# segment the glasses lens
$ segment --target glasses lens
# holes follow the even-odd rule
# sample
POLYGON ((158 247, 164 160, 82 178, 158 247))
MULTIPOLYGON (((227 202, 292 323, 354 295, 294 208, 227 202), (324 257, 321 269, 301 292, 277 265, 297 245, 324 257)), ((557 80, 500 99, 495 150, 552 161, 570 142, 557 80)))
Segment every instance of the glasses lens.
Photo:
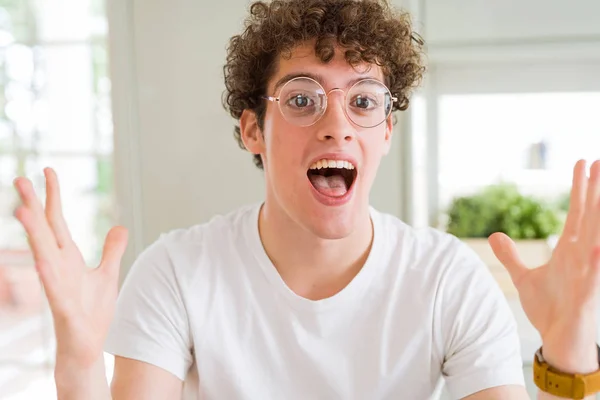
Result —
POLYGON ((297 78, 291 80, 285 84, 279 96, 280 98, 279 103, 283 116, 291 123, 301 126, 308 126, 314 124, 324 112, 326 101, 326 95, 322 87, 316 82, 307 78, 297 78))
POLYGON ((347 97, 347 112, 350 119, 359 126, 367 128, 376 126, 384 122, 391 112, 392 102, 391 95, 387 87, 380 82, 373 80, 365 80, 358 83, 349 90, 347 97))

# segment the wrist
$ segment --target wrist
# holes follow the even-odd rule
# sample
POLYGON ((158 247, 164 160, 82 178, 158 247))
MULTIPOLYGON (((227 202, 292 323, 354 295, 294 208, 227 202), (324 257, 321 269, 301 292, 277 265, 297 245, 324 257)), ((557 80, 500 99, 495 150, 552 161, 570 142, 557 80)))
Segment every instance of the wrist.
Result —
POLYGON ((90 334, 83 333, 81 328, 68 321, 66 321, 61 324, 56 326, 55 330, 56 334, 56 362, 61 364, 67 369, 77 369, 88 370, 94 367, 99 361, 103 361, 103 347, 98 337, 91 337, 90 334))
POLYGON ((589 346, 586 346, 585 351, 577 352, 562 348, 558 349, 556 347, 543 345, 542 348, 542 354, 544 359, 549 366, 561 372, 571 374, 579 374, 584 375, 599 371, 598 353, 597 346, 595 343, 589 346))
POLYGON ((545 360, 550 366, 565 373, 576 374, 587 374, 599 370, 598 349, 596 340, 597 330, 595 318, 579 318, 575 320, 569 320, 559 321, 555 324, 542 337, 542 353, 545 360))
POLYGON ((110 399, 110 393, 107 380, 104 362, 104 358, 100 357, 96 362, 87 367, 83 368, 74 360, 63 357, 57 357, 55 366, 54 375, 58 398, 67 400, 87 398, 94 399, 110 399))

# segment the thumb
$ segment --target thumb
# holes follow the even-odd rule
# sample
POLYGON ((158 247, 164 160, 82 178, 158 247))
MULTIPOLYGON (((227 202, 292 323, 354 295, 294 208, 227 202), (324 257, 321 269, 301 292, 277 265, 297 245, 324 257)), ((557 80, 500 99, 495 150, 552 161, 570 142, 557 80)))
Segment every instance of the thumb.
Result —
POLYGON ((488 241, 495 255, 504 266, 510 275, 513 282, 516 286, 521 277, 528 269, 519 256, 515 244, 506 234, 499 232, 493 234, 489 237, 488 241))
POLYGON ((103 249, 102 257, 99 268, 109 275, 113 276, 117 275, 120 268, 121 259, 127 246, 128 238, 128 232, 126 228, 122 227, 114 227, 108 232, 103 249))

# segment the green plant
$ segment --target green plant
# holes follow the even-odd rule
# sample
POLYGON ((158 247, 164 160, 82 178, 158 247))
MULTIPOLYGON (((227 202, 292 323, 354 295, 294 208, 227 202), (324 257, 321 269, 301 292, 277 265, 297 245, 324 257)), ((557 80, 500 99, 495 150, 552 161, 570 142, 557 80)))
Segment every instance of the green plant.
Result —
POLYGON ((556 207, 562 212, 567 213, 569 209, 570 203, 570 192, 565 192, 558 196, 557 200, 556 201, 556 207))
POLYGON ((486 238, 493 233, 502 231, 514 239, 545 239, 558 232, 561 226, 561 222, 556 209, 543 201, 520 193, 516 186, 504 183, 489 186, 471 196, 458 197, 453 200, 448 211, 448 220, 447 231, 457 237, 470 238, 486 238))

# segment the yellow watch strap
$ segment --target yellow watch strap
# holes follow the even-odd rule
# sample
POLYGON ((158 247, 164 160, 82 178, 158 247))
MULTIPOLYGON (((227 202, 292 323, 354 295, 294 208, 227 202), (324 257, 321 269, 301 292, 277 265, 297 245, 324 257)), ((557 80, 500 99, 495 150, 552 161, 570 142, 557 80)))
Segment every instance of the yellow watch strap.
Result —
POLYGON ((600 370, 585 375, 564 373, 551 367, 544 361, 539 361, 537 353, 534 359, 534 382, 538 388, 544 392, 560 397, 579 400, 596 393, 600 392, 600 370))

